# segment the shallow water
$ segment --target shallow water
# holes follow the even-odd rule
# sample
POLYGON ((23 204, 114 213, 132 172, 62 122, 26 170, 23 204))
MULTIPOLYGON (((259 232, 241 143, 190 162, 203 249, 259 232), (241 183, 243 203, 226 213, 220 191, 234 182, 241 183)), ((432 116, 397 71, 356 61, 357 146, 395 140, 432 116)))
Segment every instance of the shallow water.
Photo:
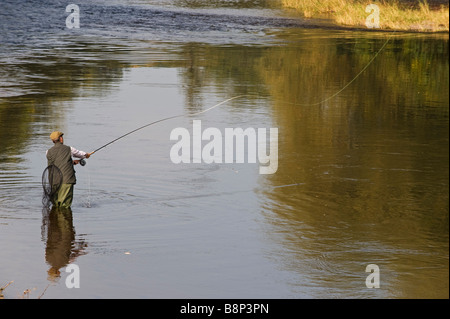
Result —
POLYGON ((288 19, 268 1, 121 1, 95 2, 80 1, 80 29, 65 29, 65 1, 1 1, 0 14, 0 286, 15 280, 4 292, 6 298, 20 298, 25 289, 32 289, 29 298, 244 298, 448 298, 448 35, 391 34, 337 30, 315 26, 310 22, 288 19), (183 127, 192 132, 193 120, 201 120, 202 128, 278 128, 278 171, 271 175, 259 175, 259 163, 174 164, 170 158, 172 129, 183 127), (65 132, 65 143, 89 152, 140 126, 171 116, 194 113, 244 94, 201 115, 180 117, 149 126, 100 150, 82 167, 77 166, 77 182, 71 215, 50 215, 42 209, 41 173, 46 166, 45 151, 52 146, 48 136, 55 129, 65 132), (67 289, 65 268, 70 262, 80 266, 80 289, 67 289), (380 288, 367 289, 365 282, 369 263, 380 268, 380 288), (351 82, 387 41, 386 46, 362 74, 351 82))

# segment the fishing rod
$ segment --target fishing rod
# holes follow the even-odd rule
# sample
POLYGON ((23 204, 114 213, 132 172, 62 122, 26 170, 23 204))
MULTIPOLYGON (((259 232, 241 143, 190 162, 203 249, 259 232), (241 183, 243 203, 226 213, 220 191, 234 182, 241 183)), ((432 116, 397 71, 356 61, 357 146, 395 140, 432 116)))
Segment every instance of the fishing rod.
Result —
POLYGON ((165 121, 176 118, 187 116, 193 116, 202 114, 207 112, 215 108, 232 100, 240 98, 246 96, 244 95, 240 95, 228 99, 221 102, 205 110, 199 112, 187 114, 182 114, 168 117, 151 122, 133 130, 109 142, 93 151, 88 155, 92 155, 102 149, 127 136, 145 128, 152 125, 165 121))
MULTIPOLYGON (((193 116, 202 114, 207 112, 219 106, 232 100, 240 98, 246 96, 256 96, 253 94, 246 94, 233 97, 219 103, 205 110, 199 112, 188 114, 183 114, 172 116, 165 118, 146 124, 127 133, 109 142, 88 154, 91 155, 121 139, 129 135, 147 127, 168 120, 185 116, 193 116)), ((395 33, 395 30, 371 59, 359 73, 350 81, 343 87, 332 95, 325 99, 319 102, 306 104, 302 104, 294 103, 297 105, 306 105, 313 106, 321 104, 333 98, 338 95, 354 82, 373 62, 384 49, 395 33)), ((81 165, 84 166, 85 162, 81 165)))

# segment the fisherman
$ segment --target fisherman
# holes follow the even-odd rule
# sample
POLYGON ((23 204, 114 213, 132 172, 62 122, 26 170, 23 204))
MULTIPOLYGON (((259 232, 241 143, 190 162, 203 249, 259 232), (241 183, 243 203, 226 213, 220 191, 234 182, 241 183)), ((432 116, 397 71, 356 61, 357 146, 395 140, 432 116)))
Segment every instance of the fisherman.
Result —
POLYGON ((46 154, 48 162, 48 166, 55 165, 62 172, 62 183, 58 191, 51 200, 55 207, 70 208, 73 200, 73 191, 76 180, 74 165, 80 164, 80 159, 89 158, 92 153, 88 153, 81 151, 69 146, 64 145, 63 133, 59 131, 51 132, 50 138, 54 143, 53 147, 48 150, 46 154), (73 160, 72 157, 78 158, 78 160, 73 160))

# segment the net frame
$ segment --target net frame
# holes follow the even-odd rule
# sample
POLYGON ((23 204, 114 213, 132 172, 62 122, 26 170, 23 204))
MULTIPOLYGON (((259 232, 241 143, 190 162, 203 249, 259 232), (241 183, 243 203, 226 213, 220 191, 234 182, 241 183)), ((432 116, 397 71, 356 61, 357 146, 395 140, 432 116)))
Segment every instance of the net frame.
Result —
POLYGON ((43 172, 42 176, 43 198, 42 202, 45 207, 49 207, 54 197, 58 192, 61 186, 63 178, 61 170, 57 166, 53 165, 49 165, 43 172))

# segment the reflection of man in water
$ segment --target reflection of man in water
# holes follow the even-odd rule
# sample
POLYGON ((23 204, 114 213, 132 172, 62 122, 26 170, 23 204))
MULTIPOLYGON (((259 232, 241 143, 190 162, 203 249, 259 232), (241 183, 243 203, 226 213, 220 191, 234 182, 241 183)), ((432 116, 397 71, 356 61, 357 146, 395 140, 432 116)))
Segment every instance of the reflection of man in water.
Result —
POLYGON ((80 162, 79 160, 73 160, 72 156, 81 159, 88 158, 92 154, 77 150, 75 148, 64 145, 63 132, 56 131, 49 135, 54 144, 54 146, 48 150, 46 154, 48 162, 48 166, 55 165, 61 171, 63 178, 62 183, 57 194, 52 199, 52 203, 56 206, 70 208, 73 200, 73 192, 74 184, 76 184, 76 179, 74 166, 80 162))
POLYGON ((48 279, 51 281, 56 281, 60 276, 60 269, 64 267, 75 260, 77 257, 86 253, 84 250, 86 246, 84 241, 75 242, 75 230, 73 226, 72 211, 68 209, 54 207, 49 211, 45 211, 43 217, 43 223, 42 227, 44 239, 42 240, 46 240, 45 258, 47 263, 51 266, 48 272, 48 279))

